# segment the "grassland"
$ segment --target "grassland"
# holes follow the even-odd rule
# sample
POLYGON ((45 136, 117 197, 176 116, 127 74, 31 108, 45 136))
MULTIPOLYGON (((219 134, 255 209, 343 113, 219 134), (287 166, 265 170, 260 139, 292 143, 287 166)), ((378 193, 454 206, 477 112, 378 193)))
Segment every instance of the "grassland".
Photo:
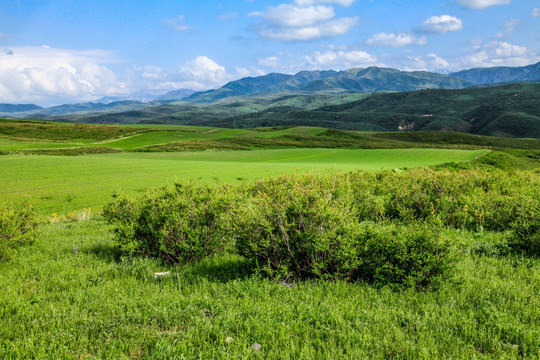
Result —
MULTIPOLYGON (((78 223, 62 223, 43 225, 41 240, 35 246, 23 248, 14 260, 0 265, 0 351, 3 358, 126 359, 206 358, 317 359, 444 359, 538 358, 540 330, 538 322, 540 262, 524 258, 504 258, 468 255, 459 265, 460 280, 434 292, 429 291, 377 289, 362 283, 311 281, 293 284, 293 288, 253 275, 244 261, 236 256, 206 260, 202 263, 178 268, 165 266, 153 260, 121 261, 115 256, 115 248, 106 225, 99 221, 78 223), (154 280, 152 273, 171 270, 172 276, 154 280), (250 348, 251 343, 259 343, 263 346, 259 353, 250 348)), ((472 234, 455 233, 471 243, 472 234)), ((485 241, 491 235, 485 234, 475 240, 485 241)))
POLYGON ((463 247, 454 277, 436 289, 378 287, 362 282, 309 280, 292 282, 293 287, 260 276, 244 258, 232 252, 182 266, 167 265, 157 259, 122 257, 109 227, 99 215, 73 222, 50 216, 84 208, 99 209, 114 193, 139 194, 156 187, 177 182, 248 184, 254 179, 293 173, 396 169, 435 165, 457 171, 461 168, 508 169, 507 179, 520 167, 525 177, 538 178, 538 140, 477 137, 471 135, 428 133, 421 135, 343 132, 314 128, 284 128, 241 130, 193 127, 125 126, 82 129, 79 136, 69 137, 69 126, 41 123, 15 133, 0 132, 0 199, 19 203, 26 199, 36 207, 43 220, 39 228, 39 238, 33 245, 19 247, 8 262, 0 261, 0 358, 100 359, 239 358, 284 359, 494 359, 537 359, 540 355, 540 262, 537 257, 520 254, 504 254, 498 250, 512 234, 510 229, 494 231, 442 227, 439 233, 463 247), (119 151, 115 153, 63 157, 80 148, 119 151), (226 143, 245 146, 250 150, 212 151, 215 144, 226 143), (205 151, 172 151, 187 142, 194 142, 205 151), (286 149, 285 140, 304 145, 286 149), (53 151, 58 155, 35 155, 39 150, 53 151), (169 271, 169 276, 154 278, 153 273, 169 271), (254 342, 263 345, 259 352, 250 347, 254 342))
POLYGON ((3 185, 0 189, 0 198, 12 201, 26 200, 45 213, 64 213, 85 207, 98 208, 108 201, 113 193, 118 192, 132 194, 175 182, 191 181, 202 182, 222 181, 230 183, 253 180, 258 178, 298 172, 320 171, 326 169, 337 169, 346 170, 361 169, 373 171, 387 169, 433 165, 453 161, 468 161, 482 154, 482 150, 473 151, 441 149, 390 149, 368 150, 330 149, 278 149, 274 150, 188 152, 166 153, 127 153, 88 155, 78 157, 23 155, 8 155, 0 157, 0 175, 3 185))

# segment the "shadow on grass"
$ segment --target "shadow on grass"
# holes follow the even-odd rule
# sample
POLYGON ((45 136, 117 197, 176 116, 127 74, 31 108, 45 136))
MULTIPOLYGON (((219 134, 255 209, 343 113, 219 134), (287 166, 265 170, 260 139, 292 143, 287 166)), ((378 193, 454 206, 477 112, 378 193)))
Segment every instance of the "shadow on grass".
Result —
POLYGON ((202 277, 211 282, 225 283, 230 281, 244 279, 252 276, 255 272, 255 268, 249 261, 242 257, 237 255, 224 255, 222 256, 206 259, 198 263, 186 265, 180 269, 184 281, 192 282, 202 277))
POLYGON ((116 262, 120 261, 121 257, 121 252, 113 245, 99 244, 95 244, 87 249, 86 252, 93 254, 99 259, 108 262, 116 262))

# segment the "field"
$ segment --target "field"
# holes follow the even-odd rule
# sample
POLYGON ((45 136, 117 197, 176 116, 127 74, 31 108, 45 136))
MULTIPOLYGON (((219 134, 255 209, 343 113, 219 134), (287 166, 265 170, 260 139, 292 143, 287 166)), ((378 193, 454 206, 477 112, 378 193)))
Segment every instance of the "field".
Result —
MULTIPOLYGON (((131 359, 207 358, 314 359, 536 359, 540 357, 540 262, 534 249, 539 216, 539 140, 493 138, 451 133, 359 133, 300 127, 244 130, 165 126, 100 126, 0 120, 0 199, 18 204, 27 201, 37 210, 37 236, 32 243, 15 247, 4 260, 0 242, 0 358, 131 359), (213 220, 241 224, 233 237, 237 242, 243 233, 256 235, 242 216, 265 213, 257 206, 271 203, 269 217, 283 204, 264 193, 293 194, 288 201, 298 201, 290 216, 299 215, 301 227, 295 227, 294 216, 286 222, 268 221, 268 225, 291 226, 290 236, 301 234, 310 217, 315 232, 335 229, 379 228, 403 242, 385 249, 390 254, 403 246, 402 259, 424 249, 406 241, 408 234, 420 234, 417 240, 432 243, 436 236, 436 259, 447 250, 456 252, 451 271, 437 286, 408 286, 401 283, 379 284, 367 278, 268 276, 235 248, 234 240, 228 240, 225 250, 198 261, 178 262, 130 253, 130 228, 107 222, 113 212, 135 211, 127 220, 166 235, 170 228, 155 225, 161 216, 181 228, 186 215, 172 200, 188 184, 236 190, 231 214, 213 220), (176 183, 163 198, 154 197, 147 190, 176 183), (101 208, 112 200, 122 205, 100 215, 101 208), (300 186, 296 179, 307 179, 307 189, 300 186), (339 179, 354 179, 345 187, 339 179), (242 202, 252 195, 250 206, 242 202)), ((203 198, 208 210, 231 194, 221 190, 208 196, 196 192, 186 198, 187 207, 203 198)), ((0 205, 0 231, 16 222, 0 205)), ((414 266, 428 266, 429 253, 414 266)), ((195 229, 204 216, 187 227, 195 229)), ((337 238, 346 239, 346 231, 337 238)))
POLYGON ((162 153, 126 153, 91 155, 76 157, 57 156, 11 155, 0 157, 0 175, 3 185, 0 191, 0 198, 13 201, 27 200, 45 214, 56 213, 60 214, 87 207, 97 209, 110 200, 112 194, 117 192, 130 194, 173 183, 186 181, 211 182, 215 179, 229 183, 252 180, 282 174, 336 169, 347 170, 360 169, 372 171, 378 170, 432 165, 453 161, 468 161, 480 155, 485 151, 450 150, 440 149, 425 150, 419 149, 383 150, 307 149, 271 150, 162 153))

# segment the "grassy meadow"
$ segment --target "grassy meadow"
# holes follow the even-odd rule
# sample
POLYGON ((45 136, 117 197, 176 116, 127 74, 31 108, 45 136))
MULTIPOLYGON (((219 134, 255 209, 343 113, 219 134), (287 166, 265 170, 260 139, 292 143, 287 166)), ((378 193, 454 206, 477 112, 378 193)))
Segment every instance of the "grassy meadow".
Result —
MULTIPOLYGON (((0 126, 0 202, 30 203, 37 214, 37 235, 33 241, 14 248, 5 259, 0 258, 0 358, 11 359, 338 359, 536 359, 540 357, 540 262, 534 252, 511 250, 517 236, 525 247, 537 241, 540 157, 538 140, 479 137, 459 134, 421 135, 338 132, 317 128, 294 127, 242 130, 179 126, 109 126, 2 120, 0 126), (168 195, 158 201, 152 189, 174 183, 229 187, 241 194, 235 199, 244 207, 224 220, 234 221, 270 201, 269 217, 281 204, 265 195, 265 186, 274 190, 290 181, 292 194, 309 195, 300 216, 329 216, 312 231, 320 231, 329 220, 345 228, 386 226, 400 230, 395 235, 408 252, 405 228, 418 226, 448 243, 456 254, 451 273, 436 287, 382 286, 364 279, 267 277, 231 243, 223 250, 199 261, 176 263, 149 256, 133 256, 123 249, 118 235, 133 230, 106 221, 100 210, 118 194, 118 204, 140 206, 135 223, 148 215, 149 223, 139 223, 141 229, 153 226, 156 216, 143 211, 161 206, 161 214, 182 224, 182 211, 167 208, 168 195), (294 178, 326 180, 328 189, 294 187, 294 178), (344 188, 334 182, 341 177, 354 180, 344 188), (325 195, 309 201, 310 193, 325 195), (341 221, 357 217, 359 224, 341 221), (257 197, 244 204, 248 195, 257 197)), ((3 228, 20 225, 0 206, 0 242, 3 228)), ((279 222, 281 231, 293 222, 279 222)), ((215 202, 228 193, 216 193, 215 202)), ((302 226, 289 231, 300 235, 302 226)), ((388 252, 399 251, 389 243, 388 252)), ((168 229, 155 227, 157 234, 168 229)), ((116 208, 120 217, 124 208, 116 208)))
POLYGON ((231 183, 254 180, 260 178, 286 174, 334 169, 347 170, 361 169, 372 171, 405 167, 427 166, 452 161, 468 161, 482 154, 483 150, 468 151, 464 150, 430 149, 368 150, 329 149, 272 149, 268 150, 160 153, 123 153, 77 156, 8 155, 0 157, 0 177, 4 186, 0 190, 0 198, 12 201, 26 200, 45 214, 55 213, 64 214, 70 211, 88 207, 98 209, 108 201, 113 193, 135 193, 176 182, 192 181, 201 182, 212 182, 216 180, 231 183))

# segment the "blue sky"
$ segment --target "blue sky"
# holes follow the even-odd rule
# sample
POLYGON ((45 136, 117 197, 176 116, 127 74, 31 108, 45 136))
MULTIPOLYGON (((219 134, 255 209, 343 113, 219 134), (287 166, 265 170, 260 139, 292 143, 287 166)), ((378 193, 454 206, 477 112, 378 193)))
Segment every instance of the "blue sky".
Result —
POLYGON ((93 101, 105 96, 125 97, 148 94, 159 94, 177 88, 207 89, 221 86, 229 81, 246 76, 256 76, 272 72, 293 73, 303 70, 326 69, 341 70, 356 67, 379 66, 408 70, 453 71, 475 67, 506 66, 522 66, 540 61, 540 0, 287 0, 271 1, 249 0, 221 1, 132 1, 28 0, 22 1, 0 0, 0 102, 21 103, 35 103, 47 106, 66 102, 93 101))

